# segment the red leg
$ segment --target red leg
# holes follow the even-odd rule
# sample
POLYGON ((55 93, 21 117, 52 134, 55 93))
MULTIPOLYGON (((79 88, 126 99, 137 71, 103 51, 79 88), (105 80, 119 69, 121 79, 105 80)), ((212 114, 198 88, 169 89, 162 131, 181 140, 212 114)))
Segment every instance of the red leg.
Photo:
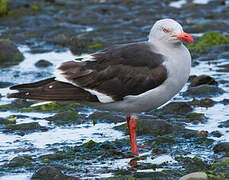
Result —
POLYGON ((136 138, 136 117, 134 116, 127 116, 126 119, 129 132, 130 140, 131 149, 131 153, 136 154, 134 155, 139 155, 139 153, 137 149, 136 138))

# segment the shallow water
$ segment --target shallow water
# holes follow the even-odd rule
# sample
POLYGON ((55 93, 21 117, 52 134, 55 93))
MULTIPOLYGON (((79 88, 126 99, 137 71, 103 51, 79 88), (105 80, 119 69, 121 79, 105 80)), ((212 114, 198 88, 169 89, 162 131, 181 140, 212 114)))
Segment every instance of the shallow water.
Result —
MULTIPOLYGON (((180 8, 187 3, 187 0, 181 0, 177 1, 174 1, 169 4, 169 6, 177 8, 180 8)), ((193 0, 192 2, 196 4, 207 4, 211 1, 209 0, 193 0)))
MULTIPOLYGON (((54 125, 50 125, 44 118, 54 115, 54 113, 38 113, 40 112, 24 113, 7 111, 5 112, 0 112, 0 117, 7 117, 11 115, 25 115, 29 118, 18 118, 16 123, 33 122, 38 122, 41 126, 51 127, 51 129, 46 132, 35 132, 21 136, 14 134, 7 134, 0 132, 0 166, 18 155, 31 154, 35 157, 45 154, 50 153, 47 149, 47 145, 51 145, 65 143, 71 146, 82 144, 91 140, 97 142, 112 141, 117 139, 128 138, 121 132, 113 129, 113 127, 121 125, 122 123, 111 124, 105 123, 98 123, 94 125, 89 122, 79 125, 75 125, 64 127, 58 127, 54 125), (29 149, 26 151, 19 151, 20 147, 27 148, 29 149), (33 152, 30 152, 29 148, 33 148, 33 152), (31 118, 39 118, 38 120, 34 120, 31 118)), ((76 58, 69 50, 62 52, 52 52, 37 54, 31 54, 28 47, 23 46, 19 48, 23 53, 26 59, 17 66, 3 69, 0 73, 0 81, 4 81, 13 83, 17 82, 24 83, 30 82, 47 77, 51 76, 55 66, 64 61, 76 58), (35 67, 34 63, 41 59, 45 59, 54 64, 55 65, 44 69, 35 67), (20 73, 20 76, 15 76, 16 72, 20 73), (42 74, 41 76, 37 76, 38 73, 42 74)), ((195 108, 195 112, 204 113, 208 118, 206 123, 194 125, 187 123, 186 126, 188 129, 199 130, 206 130, 210 132, 217 130, 223 134, 220 138, 212 137, 216 142, 227 141, 229 140, 229 133, 226 128, 218 128, 219 122, 228 120, 229 114, 227 106, 222 104, 217 104, 207 109, 205 108, 195 108)), ((192 68, 191 75, 209 74, 218 81, 222 79, 229 79, 229 73, 217 72, 219 65, 228 64, 228 59, 216 59, 218 60, 206 61, 199 61, 200 64, 192 68)), ((174 157, 168 154, 164 155, 158 155, 152 159, 149 151, 146 159, 139 161, 138 163, 145 162, 143 163, 160 164, 166 161, 169 165, 169 170, 173 167, 178 168, 180 167, 174 157)), ((121 159, 109 161, 104 164, 93 164, 93 168, 100 168, 107 165, 112 166, 113 169, 120 168, 124 169, 129 167, 128 163, 132 158, 127 158, 125 159, 121 159)), ((21 174, 10 174, 0 177, 0 180, 9 180, 13 179, 24 180, 31 178, 31 173, 23 173, 21 174)), ((215 155, 211 150, 207 150, 200 152, 194 151, 187 156, 191 157, 198 156, 208 158, 215 155)), ((229 87, 225 84, 220 84, 220 87, 226 92, 212 99, 216 101, 220 101, 226 98, 229 98, 229 87)), ((13 101, 5 97, 9 90, 8 88, 1 88, 0 92, 3 96, 1 100, 0 104, 7 104, 13 101)), ((104 178, 113 176, 113 173, 97 173, 94 177, 104 178)), ((139 172, 147 172, 160 171, 166 169, 167 167, 162 168, 137 170, 139 172)), ((87 116, 96 110, 92 109, 88 109, 88 111, 83 111, 79 113, 87 116)), ((181 92, 177 97, 173 98, 177 101, 184 100, 181 92)), ((191 149, 188 143, 181 148, 191 149)), ((189 101, 193 98, 186 97, 185 100, 189 101)), ((187 88, 187 84, 182 91, 183 93, 187 88)), ((175 149, 180 149, 180 146, 174 146, 175 149)), ((83 177, 87 179, 91 177, 83 177)))

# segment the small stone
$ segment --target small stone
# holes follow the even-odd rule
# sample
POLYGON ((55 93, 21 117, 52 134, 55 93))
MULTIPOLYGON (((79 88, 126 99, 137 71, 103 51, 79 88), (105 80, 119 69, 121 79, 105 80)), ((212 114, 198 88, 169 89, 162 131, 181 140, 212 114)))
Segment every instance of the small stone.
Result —
POLYGON ((36 172, 32 175, 31 180, 40 180, 42 179, 49 180, 47 179, 52 180, 50 179, 57 180, 78 180, 78 178, 70 176, 65 175, 61 172, 62 171, 56 168, 51 166, 46 166, 48 167, 43 167, 41 168, 36 172))
POLYGON ((210 85, 205 84, 198 86, 194 87, 190 87, 187 91, 182 94, 184 95, 197 97, 208 96, 213 96, 221 94, 224 92, 223 90, 215 85, 210 85))
POLYGON ((0 88, 4 88, 14 85, 12 83, 8 82, 0 82, 0 88))
POLYGON ((174 113, 178 114, 176 113, 184 114, 192 111, 193 109, 188 103, 184 102, 172 102, 168 104, 164 107, 163 108, 162 110, 168 113, 174 113))
POLYGON ((0 66, 3 67, 14 65, 16 65, 22 61, 23 60, 23 56, 21 52, 19 51, 17 47, 12 41, 8 40, 0 40, 0 66))
POLYGON ((214 131, 210 133, 213 137, 218 137, 218 138, 222 136, 222 134, 218 131, 214 131))
POLYGON ((208 180, 208 177, 206 173, 200 172, 193 172, 195 173, 191 173, 181 177, 180 180, 208 180))
POLYGON ((43 68, 48 67, 53 65, 53 64, 46 60, 40 59, 42 60, 40 60, 37 62, 35 64, 36 67, 43 68))
POLYGON ((224 143, 220 143, 214 146, 213 151, 214 149, 214 153, 227 152, 229 152, 229 142, 222 142, 224 143))
POLYGON ((223 157, 219 159, 218 158, 217 162, 223 162, 228 161, 229 163, 229 157, 223 157))
POLYGON ((207 107, 205 108, 209 107, 212 107, 215 103, 212 99, 208 98, 204 98, 206 99, 201 99, 200 102, 200 107, 207 107))
POLYGON ((5 130, 2 132, 13 132, 18 131, 27 132, 40 130, 42 131, 46 131, 48 130, 47 127, 42 126, 37 122, 30 122, 32 123, 27 123, 15 124, 11 124, 7 125, 5 130))
POLYGON ((199 76, 198 76, 192 79, 190 86, 193 87, 194 87, 205 84, 213 85, 217 85, 217 83, 214 78, 211 77, 206 75, 201 75, 199 76))
POLYGON ((221 124, 217 127, 224 128, 228 128, 229 126, 229 120, 225 121, 219 123, 221 124))

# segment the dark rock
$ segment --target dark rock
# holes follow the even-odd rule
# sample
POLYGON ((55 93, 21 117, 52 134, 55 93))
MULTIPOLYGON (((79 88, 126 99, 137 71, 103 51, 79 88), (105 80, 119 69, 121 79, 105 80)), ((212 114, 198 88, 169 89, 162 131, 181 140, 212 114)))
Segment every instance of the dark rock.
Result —
POLYGON ((168 104, 162 108, 163 111, 167 113, 176 114, 184 114, 192 111, 193 109, 188 103, 184 102, 172 102, 168 104))
POLYGON ((141 136, 142 135, 161 135, 168 134, 172 132, 177 128, 166 121, 164 120, 159 120, 143 119, 139 119, 141 120, 137 120, 137 126, 136 131, 137 135, 141 136))
POLYGON ((213 151, 214 149, 214 153, 227 152, 229 152, 229 142, 222 142, 224 143, 220 143, 214 146, 213 151))
POLYGON ((214 106, 215 103, 212 99, 208 98, 204 98, 206 99, 201 99, 200 102, 200 107, 207 107, 205 108, 210 107, 214 106))
POLYGON ((64 156, 60 154, 54 153, 56 154, 49 154, 43 155, 38 158, 40 158, 44 160, 44 159, 53 160, 59 160, 64 159, 64 156))
POLYGON ((18 156, 14 158, 9 162, 8 167, 15 167, 28 166, 32 166, 33 159, 29 156, 18 156))
POLYGON ((229 104, 229 99, 223 99, 221 102, 222 104, 227 105, 229 104))
POLYGON ((206 84, 194 87, 190 87, 187 91, 183 93, 184 95, 197 97, 206 96, 213 96, 218 95, 223 93, 223 90, 220 88, 214 85, 204 85, 206 84))
POLYGON ((8 117, 7 119, 3 118, 0 118, 0 124, 16 124, 16 120, 17 118, 13 116, 8 117))
POLYGON ((47 131, 48 130, 47 128, 42 126, 37 122, 33 122, 29 123, 15 124, 11 124, 5 127, 7 128, 3 131, 6 132, 13 132, 18 131, 27 132, 39 130, 43 131, 47 131))
POLYGON ((224 157, 220 158, 216 161, 219 162, 225 162, 225 161, 229 162, 229 157, 224 157))
POLYGON ((29 0, 13 0, 15 1, 10 1, 8 2, 8 6, 9 10, 13 10, 21 8, 27 8, 31 5, 30 4, 29 0))
POLYGON ((214 78, 211 77, 206 75, 202 75, 198 76, 192 79, 190 86, 193 87, 194 87, 205 84, 213 85, 217 85, 217 83, 214 79, 214 78))
POLYGON ((191 81, 197 77, 196 75, 192 75, 191 77, 190 75, 188 81, 191 81))
POLYGON ((116 113, 110 112, 96 112, 98 111, 95 112, 88 117, 90 119, 94 121, 95 122, 106 122, 113 123, 124 122, 125 120, 126 119, 122 116, 116 113))
POLYGON ((8 82, 0 82, 0 88, 4 88, 14 85, 12 83, 8 82))
POLYGON ((179 162, 183 165, 183 167, 187 168, 188 170, 192 172, 195 171, 199 171, 201 168, 202 172, 203 170, 207 170, 208 168, 208 166, 201 158, 197 157, 192 158, 188 157, 175 157, 175 160, 179 162))
POLYGON ((223 64, 225 65, 220 65, 217 67, 221 68, 216 71, 218 72, 229 72, 229 64, 223 64))
POLYGON ((44 59, 40 60, 37 62, 35 64, 36 67, 44 68, 45 67, 52 66, 53 64, 46 60, 42 60, 44 59))
POLYGON ((22 53, 21 53, 13 42, 9 40, 0 40, 0 67, 10 66, 11 65, 15 65, 19 63, 23 60, 23 56, 22 53))
POLYGON ((218 137, 218 138, 222 136, 222 134, 218 131, 214 131, 210 133, 212 136, 217 137, 218 137))
POLYGON ((200 107, 206 107, 206 108, 214 106, 216 102, 209 98, 199 99, 201 100, 194 98, 193 99, 193 100, 189 102, 190 105, 200 107))
POLYGON ((202 123, 206 122, 207 118, 204 114, 200 113, 189 113, 186 115, 186 119, 185 122, 189 122, 190 124, 190 122, 195 124, 195 123, 199 124, 197 123, 202 123))
POLYGON ((79 115, 78 113, 74 111, 69 110, 67 111, 61 111, 59 112, 55 115, 51 117, 46 118, 46 120, 47 120, 58 125, 70 125, 74 123, 78 124, 82 124, 81 119, 79 119, 79 115))
POLYGON ((60 170, 54 167, 48 166, 47 167, 43 167, 36 172, 32 175, 31 180, 78 180, 78 178, 64 175, 60 170))
POLYGON ((228 128, 229 126, 229 120, 225 121, 218 123, 221 124, 217 127, 224 128, 228 128))

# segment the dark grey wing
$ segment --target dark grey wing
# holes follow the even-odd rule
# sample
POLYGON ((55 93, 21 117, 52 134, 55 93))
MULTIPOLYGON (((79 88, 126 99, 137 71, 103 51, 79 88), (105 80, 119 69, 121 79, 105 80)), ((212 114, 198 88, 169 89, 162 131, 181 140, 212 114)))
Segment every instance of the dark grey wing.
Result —
POLYGON ((132 95, 138 95, 155 88, 162 84, 166 80, 167 76, 167 70, 163 65, 164 59, 163 55, 156 53, 151 50, 152 48, 149 44, 145 43, 133 43, 119 46, 115 46, 111 48, 98 53, 92 54, 93 60, 91 61, 69 61, 62 64, 58 69, 61 75, 69 82, 81 88, 88 90, 93 90, 97 92, 101 93, 110 97, 114 100, 122 100, 125 96, 132 95))
POLYGON ((34 83, 22 84, 10 87, 11 90, 17 90, 20 92, 12 93, 7 95, 8 98, 13 98, 32 99, 36 100, 53 101, 82 101, 99 102, 96 96, 91 94, 88 92, 80 88, 68 83, 57 81, 53 78, 49 78, 49 79, 42 80, 34 83))

